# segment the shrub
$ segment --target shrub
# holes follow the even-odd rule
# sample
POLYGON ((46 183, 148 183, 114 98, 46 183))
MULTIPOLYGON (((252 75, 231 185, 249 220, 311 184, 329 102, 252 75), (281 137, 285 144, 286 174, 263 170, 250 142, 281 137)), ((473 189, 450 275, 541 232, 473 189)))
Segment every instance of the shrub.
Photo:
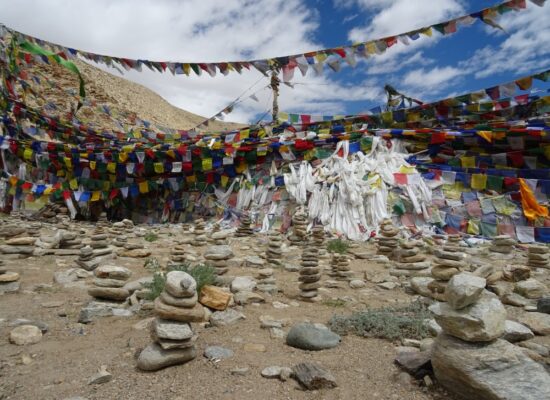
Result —
POLYGON ((153 272, 157 272, 161 270, 161 266, 160 263, 157 258, 153 257, 152 257, 145 259, 144 268, 147 270, 153 272))
POLYGON ((149 232, 145 234, 144 239, 149 242, 153 242, 157 240, 158 240, 158 235, 152 232, 149 232))
POLYGON ((332 330, 340 334, 346 334, 351 332, 361 336, 383 338, 393 340, 406 338, 421 339, 430 336, 425 321, 432 317, 427 307, 419 302, 414 302, 404 307, 387 307, 379 309, 369 309, 346 316, 340 315, 334 315, 331 319, 329 323, 332 330))
POLYGON ((214 284, 216 276, 215 268, 205 264, 199 264, 193 267, 188 264, 181 264, 179 265, 173 265, 168 267, 166 272, 162 272, 158 269, 153 275, 153 281, 144 286, 150 291, 146 296, 147 300, 155 300, 161 293, 164 289, 166 282, 166 273, 173 271, 182 271, 187 273, 193 277, 197 284, 197 290, 200 294, 201 289, 206 285, 214 284))
POLYGON ((322 304, 323 304, 330 307, 344 307, 346 303, 344 300, 340 299, 327 299, 325 300, 324 300, 322 304))
POLYGON ((349 247, 349 244, 345 241, 341 239, 333 239, 328 242, 327 246, 327 250, 332 253, 339 253, 341 254, 346 253, 349 247))

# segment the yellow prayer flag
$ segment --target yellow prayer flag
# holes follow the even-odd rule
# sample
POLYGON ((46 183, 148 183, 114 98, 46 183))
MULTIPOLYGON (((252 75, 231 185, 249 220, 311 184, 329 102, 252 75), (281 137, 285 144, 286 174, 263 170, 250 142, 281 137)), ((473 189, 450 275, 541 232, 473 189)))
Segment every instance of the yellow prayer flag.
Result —
POLYGON ((139 192, 143 194, 149 192, 148 182, 146 181, 139 183, 139 192))
POLYGON ((32 149, 28 148, 27 147, 24 151, 23 156, 24 154, 24 159, 29 160, 30 160, 33 154, 33 153, 32 149))
POLYGON ((248 138, 249 138, 250 134, 250 130, 248 129, 244 129, 240 131, 240 136, 241 140, 248 138))
POLYGON ((101 191, 94 191, 92 194, 91 200, 92 202, 99 201, 101 196, 101 191))
POLYGON ((477 134, 488 142, 492 142, 492 136, 493 138, 492 131, 478 131, 477 134))
POLYGON ((108 181, 104 181, 103 184, 103 189, 104 191, 108 191, 110 189, 111 185, 112 184, 108 181))
POLYGON ((95 170, 96 168, 96 161, 90 161, 89 166, 90 164, 90 168, 91 170, 95 170))
POLYGON ((119 160, 119 161, 123 163, 127 161, 128 157, 128 154, 125 152, 120 152, 118 156, 119 160))
POLYGON ((430 27, 424 29, 423 30, 422 28, 421 33, 429 37, 431 37, 433 32, 432 33, 432 28, 430 27))
POLYGON ((78 188, 78 183, 76 178, 73 178, 69 183, 70 189, 75 190, 79 189, 78 188))
POLYGON ((479 190, 483 190, 486 188, 487 180, 487 175, 483 174, 472 174, 471 181, 471 185, 472 189, 479 190))
POLYGON ((107 168, 108 172, 112 173, 113 175, 116 171, 116 163, 112 162, 108 162, 107 164, 107 168))
POLYGON ((408 167, 403 165, 403 166, 400 167, 399 172, 401 173, 408 174, 412 174, 416 172, 416 170, 414 166, 412 166, 408 167))
POLYGON ((221 178, 221 183, 223 187, 226 187, 228 183, 229 179, 228 176, 224 175, 222 175, 221 178))
POLYGON ((206 159, 202 159, 202 170, 204 171, 208 171, 212 170, 213 164, 213 160, 210 158, 204 158, 206 159))
POLYGON ((187 183, 191 184, 196 182, 196 176, 194 175, 188 175, 190 176, 186 176, 186 179, 187 183))
POLYGON ((58 170, 56 174, 56 176, 61 177, 65 176, 65 171, 63 170, 58 170))
POLYGON ((369 55, 375 54, 376 52, 376 47, 374 43, 375 42, 369 42, 367 43, 366 44, 366 48, 369 55))
POLYGON ((154 169, 155 173, 160 174, 164 172, 164 168, 163 163, 157 162, 158 163, 154 163, 154 169))
POLYGON ((72 167, 72 162, 71 158, 67 157, 64 157, 64 161, 66 166, 68 167, 72 167))
POLYGON ((475 168, 476 164, 476 160, 475 156, 469 156, 471 157, 464 156, 462 157, 460 157, 461 163, 462 168, 475 168))
POLYGON ((235 169, 237 173, 241 173, 245 171, 247 167, 247 164, 245 163, 241 163, 236 166, 235 169))
POLYGON ((467 233, 470 234, 475 235, 479 235, 480 233, 480 221, 478 220, 470 219, 468 222, 467 229, 467 233))

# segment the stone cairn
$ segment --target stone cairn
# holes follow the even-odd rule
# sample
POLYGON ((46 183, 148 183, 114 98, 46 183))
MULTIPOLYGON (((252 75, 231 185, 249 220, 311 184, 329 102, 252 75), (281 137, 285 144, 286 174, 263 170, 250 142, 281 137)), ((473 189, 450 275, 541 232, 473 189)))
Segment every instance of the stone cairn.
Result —
POLYGON ((28 234, 29 236, 38 237, 40 236, 40 230, 42 227, 42 223, 40 222, 31 222, 29 225, 28 234))
POLYGON ((430 262, 426 261, 426 255, 422 253, 423 242, 419 241, 414 241, 402 241, 400 244, 400 249, 396 253, 396 261, 393 265, 397 271, 390 271, 390 274, 396 276, 427 276, 428 272, 421 272, 427 270, 430 266, 430 262))
POLYGON ((110 223, 108 219, 107 220, 107 215, 105 212, 101 212, 95 225, 100 228, 105 228, 109 227, 110 223))
POLYGON ((19 278, 20 278, 19 273, 15 272, 8 271, 4 266, 4 261, 0 259, 0 294, 18 291, 20 287, 19 278))
POLYGON ((181 245, 177 245, 172 248, 171 253, 170 262, 169 260, 169 265, 175 265, 184 263, 186 260, 185 254, 186 255, 185 247, 181 245))
POLYGON ((491 246, 489 247, 489 251, 504 254, 511 254, 514 250, 517 241, 512 238, 508 235, 500 235, 495 237, 494 236, 491 246))
POLYGON ((304 211, 297 210, 294 214, 292 218, 292 234, 288 238, 291 244, 295 246, 305 246, 307 243, 307 216, 304 211))
POLYGON ((353 272, 350 267, 349 263, 349 259, 346 254, 338 253, 333 253, 331 260, 331 271, 329 275, 337 280, 342 281, 349 281, 353 280, 353 272))
POLYGON ((97 228, 91 236, 89 245, 84 246, 80 250, 78 259, 76 260, 76 264, 88 271, 92 271, 97 267, 105 260, 112 257, 112 248, 108 246, 107 240, 108 236, 102 228, 97 228))
POLYGON ((119 247, 125 247, 128 243, 128 238, 126 235, 122 234, 118 235, 116 235, 112 243, 113 243, 114 246, 119 247))
POLYGON ((249 216, 247 215, 242 215, 240 218, 240 222, 239 226, 236 231, 235 234, 236 237, 243 237, 253 235, 253 231, 251 227, 251 220, 249 216))
POLYGON ((109 236, 106 232, 102 227, 97 227, 93 232, 90 239, 90 246, 94 249, 104 249, 108 248, 108 243, 107 241, 109 236))
POLYGON ((531 267, 540 268, 546 268, 546 269, 550 268, 550 255, 548 247, 544 245, 537 244, 533 244, 528 246, 528 258, 527 265, 531 267))
POLYGON ((300 283, 299 287, 300 291, 299 295, 301 300, 311 302, 315 302, 320 300, 318 293, 318 289, 320 285, 319 281, 321 277, 320 270, 318 263, 318 253, 316 248, 308 246, 303 250, 301 260, 301 266, 299 279, 300 283))
POLYGON ((434 261, 435 265, 431 268, 431 274, 434 279, 428 286, 428 288, 431 292, 434 299, 442 301, 445 301, 445 291, 447 286, 447 282, 455 275, 468 268, 466 261, 466 254, 461 251, 461 247, 459 245, 461 239, 460 235, 449 235, 447 242, 443 247, 442 250, 435 250, 434 254, 436 257, 434 261))
POLYGON ((326 249, 325 233, 323 225, 317 225, 312 228, 312 240, 313 244, 318 250, 319 261, 326 261, 328 257, 328 253, 326 249))
MULTIPOLYGON (((215 243, 215 239, 214 238, 219 231, 220 233, 220 226, 218 223, 214 223, 208 235, 208 242, 211 243, 215 243)), ((219 243, 222 244, 224 243, 219 243)))
POLYGON ((380 235, 377 239, 378 249, 378 254, 387 256, 388 258, 392 258, 394 250, 398 247, 398 238, 399 230, 393 224, 390 219, 386 219, 381 222, 380 228, 380 235))
POLYGON ((194 234, 193 240, 191 244, 192 244, 192 246, 198 247, 206 245, 207 240, 207 236, 205 234, 205 221, 201 218, 200 218, 195 221, 194 234))
POLYGON ((166 367, 185 363, 195 358, 197 353, 195 342, 198 336, 193 332, 190 322, 200 322, 204 320, 205 316, 204 308, 198 303, 197 285, 192 276, 182 271, 171 271, 166 276, 166 284, 164 290, 156 300, 154 310, 157 317, 151 325, 151 337, 153 342, 140 353, 137 364, 139 369, 147 371, 155 371, 166 367))
POLYGON ((282 260, 282 239, 281 235, 277 232, 271 231, 268 235, 268 243, 266 253, 266 259, 268 263, 273 266, 280 266, 282 263, 281 258, 282 260))
POLYGON ((214 245, 208 247, 205 252, 203 256, 208 264, 214 267, 215 271, 218 276, 225 274, 228 270, 228 265, 227 261, 235 256, 231 248, 227 245, 214 245))
POLYGON ((134 229, 134 224, 132 220, 126 219, 124 219, 121 221, 127 234, 132 234, 134 229))
POLYGON ((266 293, 272 294, 276 294, 279 290, 276 284, 276 281, 273 275, 273 268, 264 268, 259 270, 256 279, 257 283, 256 288, 259 291, 266 293))
POLYGON ((120 221, 116 222, 114 222, 110 228, 108 230, 109 234, 114 237, 116 238, 116 237, 124 234, 125 232, 125 224, 120 221))
POLYGON ((131 275, 131 271, 123 267, 111 265, 98 266, 94 271, 94 275, 95 277, 93 282, 94 286, 87 291, 89 295, 98 299, 114 301, 125 301, 130 295, 129 290, 122 288, 127 282, 131 275))

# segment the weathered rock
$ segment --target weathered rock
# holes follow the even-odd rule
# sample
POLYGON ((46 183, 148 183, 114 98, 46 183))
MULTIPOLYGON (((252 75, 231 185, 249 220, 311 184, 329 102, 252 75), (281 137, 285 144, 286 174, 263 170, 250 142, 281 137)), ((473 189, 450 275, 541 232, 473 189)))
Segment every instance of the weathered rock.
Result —
POLYGON ((88 294, 93 297, 97 298, 110 300, 121 301, 126 300, 126 298, 130 296, 130 293, 126 290, 122 288, 93 287, 88 290, 88 294))
POLYGON ((199 301, 203 305, 216 310, 221 311, 225 310, 231 302, 233 295, 215 286, 205 285, 201 290, 199 301))
POLYGON ((228 309, 224 311, 217 311, 213 313, 210 317, 210 323, 214 326, 223 326, 232 325, 236 323, 240 320, 245 318, 244 314, 232 309, 228 309))
POLYGON ((197 286, 196 282, 192 276, 187 273, 183 271, 171 271, 166 274, 166 281, 165 290, 171 295, 175 297, 182 298, 187 298, 196 295, 197 286))
POLYGON ((204 258, 208 260, 224 260, 233 257, 234 253, 228 245, 217 245, 213 246, 209 246, 206 250, 204 254, 204 258))
POLYGON ((431 353, 428 351, 399 351, 394 361, 406 371, 417 379, 421 379, 432 370, 430 361, 431 357, 431 353))
POLYGON ((174 306, 169 305, 165 303, 158 297, 154 302, 154 309, 157 316, 163 319, 185 322, 201 322, 205 321, 205 316, 206 316, 204 307, 200 304, 196 304, 193 308, 182 308, 174 306))
POLYGON ((546 298, 542 298, 537 301, 537 312, 543 313, 550 314, 550 297, 544 297, 546 298))
POLYGON ((101 366, 101 367, 96 374, 91 377, 88 382, 89 385, 94 384, 101 384, 106 383, 112 380, 112 374, 107 371, 105 366, 101 366))
POLYGON ((124 281, 130 278, 131 272, 128 268, 112 265, 103 265, 98 267, 94 271, 94 275, 99 278, 106 278, 120 280, 124 281))
POLYGON ((309 390, 315 390, 333 388, 337 386, 334 376, 328 371, 317 364, 309 363, 303 363, 293 366, 292 371, 293 377, 304 387, 309 390))
POLYGON ((155 371, 166 367, 185 363, 195 358, 196 358, 196 350, 195 346, 190 347, 183 349, 164 350, 158 343, 150 343, 140 354, 137 361, 138 368, 145 371, 155 371))
POLYGON ((226 359, 233 357, 234 353, 231 349, 229 349, 219 346, 207 346, 204 352, 204 356, 208 359, 212 361, 226 359))
POLYGON ((523 281, 517 282, 515 286, 515 291, 521 295, 527 298, 532 299, 537 299, 542 297, 548 293, 548 288, 542 283, 535 279, 531 278, 523 281))
POLYGON ((18 326, 11 331, 9 339, 11 343, 18 345, 26 345, 38 343, 42 338, 42 334, 41 330, 37 327, 33 325, 22 325, 18 326))
POLYGON ((184 322, 173 321, 156 318, 152 324, 152 328, 159 339, 178 340, 190 340, 193 336, 193 332, 190 327, 188 323, 184 322))
POLYGON ((251 292, 256 286, 256 282, 252 277, 248 276, 237 276, 231 283, 231 292, 235 293, 245 291, 251 292))
POLYGON ((20 289, 20 285, 21 285, 19 281, 15 281, 13 282, 0 284, 0 295, 2 295, 8 293, 15 293, 19 291, 20 289))
POLYGON ((145 249, 133 249, 131 250, 124 250, 119 252, 118 254, 120 257, 137 258, 143 258, 148 257, 152 254, 151 250, 145 249))
POLYGON ((238 292, 234 294, 234 300, 236 304, 243 305, 257 303, 261 303, 265 302, 265 301, 264 297, 257 293, 247 291, 243 292, 238 292))
POLYGON ((172 295, 165 291, 162 291, 159 297, 163 302, 171 306, 187 308, 193 308, 197 304, 198 300, 198 296, 196 293, 191 297, 184 297, 180 298, 172 296, 172 295))
POLYGON ((20 275, 18 274, 20 273, 7 271, 1 274, 0 275, 0 283, 7 283, 14 282, 18 280, 19 280, 20 275))
POLYGON ((300 323, 293 326, 288 333, 286 340, 287 345, 304 350, 318 350, 329 349, 337 346, 341 342, 341 337, 328 329, 315 326, 317 325, 306 323, 300 323))
POLYGON ((522 341, 528 340, 534 337, 533 332, 527 327, 519 323, 509 320, 505 320, 505 331, 502 339, 506 340, 512 343, 522 341))
POLYGON ((455 310, 449 305, 445 303, 436 303, 429 308, 434 314, 437 322, 442 328, 445 333, 462 339, 468 341, 491 341, 501 336, 504 332, 504 323, 506 319, 506 311, 503 305, 495 295, 485 290, 477 302, 461 310, 455 310))
POLYGON ((550 380, 547 373, 542 366, 528 358, 521 349, 504 340, 499 339, 490 343, 472 343, 463 341, 447 335, 440 335, 436 340, 432 354, 432 364, 436 378, 441 385, 460 398, 466 400, 537 400, 550 398, 550 380))
POLYGON ((412 290, 418 294, 419 294, 426 297, 431 297, 431 291, 428 287, 428 285, 435 279, 428 277, 415 277, 411 278, 410 283, 412 290))
POLYGON ((517 318, 518 322, 522 323, 528 327, 536 334, 545 336, 550 334, 550 316, 549 314, 534 312, 530 312, 528 313, 524 313, 517 318))
POLYGON ((467 273, 461 273, 454 276, 449 281, 445 293, 448 304, 456 310, 462 309, 472 304, 478 300, 482 293, 486 285, 486 279, 467 273))

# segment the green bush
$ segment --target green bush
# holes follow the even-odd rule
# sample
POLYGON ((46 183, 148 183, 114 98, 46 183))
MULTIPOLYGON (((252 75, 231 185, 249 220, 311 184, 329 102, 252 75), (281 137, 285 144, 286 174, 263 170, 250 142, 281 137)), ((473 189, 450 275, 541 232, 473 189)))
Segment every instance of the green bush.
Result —
POLYGON ((153 272, 157 272, 161 270, 161 266, 160 263, 157 258, 153 257, 152 257, 145 259, 144 268, 147 270, 153 272))
POLYGON ((157 240, 158 240, 158 235, 152 232, 149 232, 145 234, 144 239, 149 242, 153 242, 157 240))
POLYGON ((343 307, 347 304, 346 303, 344 300, 340 299, 327 299, 322 302, 322 304, 323 304, 330 307, 343 307))
POLYGON ((193 267, 188 264, 182 264, 178 265, 172 265, 168 267, 166 272, 162 272, 158 269, 153 275, 153 282, 145 285, 149 292, 146 297, 149 300, 155 300, 161 293, 164 289, 166 282, 166 273, 173 271, 182 271, 187 273, 193 277, 197 284, 197 292, 200 292, 205 285, 210 285, 214 283, 216 277, 215 268, 205 264, 199 264, 193 267))
POLYGON ((418 302, 414 302, 409 305, 404 307, 387 307, 379 309, 369 309, 354 313, 348 316, 338 315, 334 315, 329 322, 331 329, 336 332, 344 335, 351 332, 361 336, 383 338, 394 340, 406 338, 421 339, 429 336, 429 332, 425 321, 432 318, 430 313, 426 306, 418 302))
POLYGON ((330 240, 327 244, 327 250, 332 253, 339 253, 341 254, 346 253, 349 247, 349 244, 345 241, 341 239, 332 239, 334 240, 330 240))

